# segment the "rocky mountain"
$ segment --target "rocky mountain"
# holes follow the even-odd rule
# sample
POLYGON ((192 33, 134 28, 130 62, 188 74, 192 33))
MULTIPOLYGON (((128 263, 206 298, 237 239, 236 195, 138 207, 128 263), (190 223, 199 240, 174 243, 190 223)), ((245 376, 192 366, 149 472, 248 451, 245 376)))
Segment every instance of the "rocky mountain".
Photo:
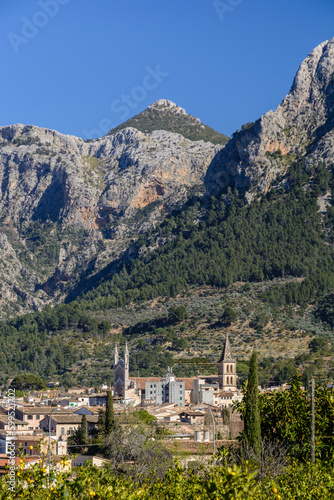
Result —
POLYGON ((187 114, 185 110, 169 100, 161 99, 151 105, 141 113, 128 120, 114 129, 110 130, 109 134, 114 134, 122 130, 126 127, 132 127, 145 133, 157 130, 162 130, 179 133, 189 140, 196 141, 201 140, 208 141, 214 144, 218 144, 225 145, 229 139, 227 136, 216 131, 210 127, 201 123, 199 119, 191 115, 187 114))
POLYGON ((246 197, 251 200, 255 192, 266 192, 277 177, 285 173, 289 165, 296 159, 304 158, 306 164, 320 161, 328 166, 334 162, 334 47, 334 38, 322 43, 311 52, 302 63, 296 75, 289 93, 275 111, 270 111, 241 131, 237 131, 224 149, 218 153, 207 172, 205 182, 208 194, 214 194, 229 186, 236 187, 246 192, 246 197))
POLYGON ((286 172, 295 161, 303 159, 306 166, 321 161, 327 167, 334 163, 333 102, 334 76, 334 38, 317 46, 301 64, 289 93, 275 111, 271 111, 234 134, 231 140, 209 128, 170 101, 160 100, 132 119, 113 130, 105 137, 87 142, 72 136, 65 136, 57 132, 32 126, 17 125, 0 127, 0 307, 5 315, 39 308, 48 303, 53 305, 65 299, 78 284, 112 267, 125 252, 131 256, 132 246, 140 234, 145 234, 174 209, 181 207, 193 193, 215 195, 228 187, 239 189, 249 202, 256 194, 267 192, 277 178, 287 181, 286 172))
MULTIPOLYGON (((310 366, 308 352, 313 340, 328 336, 333 327, 334 253, 333 69, 334 63, 334 39, 315 48, 301 65, 288 95, 275 111, 270 111, 254 123, 243 126, 226 145, 191 140, 182 126, 177 132, 161 129, 180 117, 200 128, 199 123, 171 102, 159 101, 151 107, 157 117, 151 128, 137 129, 145 124, 140 114, 136 127, 122 127, 102 138, 87 142, 46 129, 20 125, 0 128, 0 306, 3 316, 39 309, 43 310, 0 322, 0 381, 5 382, 20 370, 33 372, 47 378, 59 377, 63 385, 94 384, 103 377, 111 378, 110 358, 114 343, 128 340, 132 354, 132 371, 162 376, 174 359, 179 375, 197 375, 217 362, 217 342, 225 337, 227 326, 232 330, 239 360, 255 347, 260 349, 264 371, 276 360, 275 368, 263 378, 289 382, 291 373, 302 368, 307 378, 315 373, 315 366, 310 366), (202 195, 189 200, 193 193, 202 195), (179 313, 183 320, 175 321, 179 313)), ((333 373, 329 356, 326 364, 319 364, 321 378, 333 373)))
MULTIPOLYGON (((204 176, 211 160, 223 146, 201 141, 192 141, 179 134, 161 130, 144 133, 136 129, 127 127, 114 134, 88 142, 50 130, 32 126, 14 125, 0 128, 0 306, 5 314, 40 308, 46 303, 54 304, 65 297, 71 287, 84 275, 88 277, 119 257, 142 232, 146 232, 167 213, 183 204, 191 192, 202 189, 204 176)), ((175 109, 181 109, 175 105, 169 104, 175 109)))

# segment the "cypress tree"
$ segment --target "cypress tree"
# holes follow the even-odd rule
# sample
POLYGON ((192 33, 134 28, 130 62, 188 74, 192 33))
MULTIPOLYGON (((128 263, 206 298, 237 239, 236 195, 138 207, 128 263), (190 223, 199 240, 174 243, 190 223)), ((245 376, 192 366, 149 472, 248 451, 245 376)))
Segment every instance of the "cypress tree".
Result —
POLYGON ((98 424, 97 422, 98 432, 99 435, 102 439, 105 435, 105 414, 106 414, 105 410, 101 409, 99 410, 98 419, 98 424))
POLYGON ((114 419, 113 400, 111 392, 112 391, 107 391, 106 411, 105 418, 105 435, 109 435, 114 427, 114 419))
POLYGON ((249 448, 253 450, 256 455, 259 456, 261 449, 261 439, 260 416, 258 400, 258 383, 257 360, 257 355, 256 351, 253 351, 250 361, 250 365, 247 388, 245 396, 245 405, 244 424, 243 439, 244 443, 248 445, 249 448))
POLYGON ((80 430, 80 434, 81 444, 86 444, 88 439, 88 429, 87 418, 85 414, 82 417, 81 425, 80 430))

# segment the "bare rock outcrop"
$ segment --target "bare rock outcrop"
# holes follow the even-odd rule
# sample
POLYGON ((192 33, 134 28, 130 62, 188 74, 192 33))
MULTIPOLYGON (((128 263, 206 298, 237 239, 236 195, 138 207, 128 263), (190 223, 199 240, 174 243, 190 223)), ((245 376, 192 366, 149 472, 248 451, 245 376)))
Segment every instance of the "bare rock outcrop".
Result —
POLYGON ((225 148, 216 155, 206 175, 205 181, 207 192, 212 195, 229 186, 235 187, 246 192, 246 198, 251 199, 254 193, 266 192, 278 174, 283 174, 294 159, 304 158, 306 162, 323 161, 327 166, 334 161, 333 136, 334 114, 334 38, 329 41, 323 42, 310 53, 302 63, 296 75, 289 93, 275 111, 269 111, 247 129, 236 132, 225 148))
POLYGON ((39 306, 39 298, 55 303, 63 298, 82 275, 92 275, 121 255, 138 236, 152 227, 171 210, 183 204, 187 199, 191 190, 202 184, 205 174, 212 159, 222 146, 200 141, 191 141, 178 134, 164 131, 155 131, 146 134, 133 128, 126 128, 115 134, 88 142, 72 136, 66 136, 51 130, 19 124, 0 128, 0 243, 2 251, 2 295, 11 301, 19 309, 39 306), (27 267, 29 271, 26 276, 22 276, 22 267, 27 267))

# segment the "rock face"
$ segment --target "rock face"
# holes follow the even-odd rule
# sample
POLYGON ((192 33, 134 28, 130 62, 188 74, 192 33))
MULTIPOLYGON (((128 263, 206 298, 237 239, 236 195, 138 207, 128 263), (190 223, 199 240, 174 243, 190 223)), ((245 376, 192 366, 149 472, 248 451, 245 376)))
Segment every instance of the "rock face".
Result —
POLYGON ((0 128, 0 283, 0 306, 6 313, 9 300, 12 304, 8 311, 16 310, 21 312, 30 308, 36 309, 49 302, 53 304, 62 299, 83 274, 91 275, 120 256, 139 235, 152 227, 169 211, 181 205, 186 201, 190 191, 202 185, 206 171, 212 159, 221 147, 202 141, 191 141, 178 134, 162 131, 145 134, 133 128, 126 128, 117 133, 86 143, 81 139, 33 126, 14 125, 0 128))
POLYGON ((334 161, 334 134, 333 130, 334 120, 334 38, 329 41, 323 42, 312 51, 302 63, 296 75, 290 91, 274 112, 270 111, 245 130, 237 131, 224 149, 217 154, 208 171, 205 179, 206 189, 209 194, 214 194, 229 186, 236 187, 245 191, 247 196, 250 200, 255 192, 266 192, 278 174, 283 174, 290 163, 297 158, 304 158, 306 162, 323 161, 327 166, 334 161))
POLYGON ((170 101, 159 100, 142 113, 110 132, 107 136, 87 143, 78 138, 33 126, 15 125, 0 128, 0 311, 3 315, 40 308, 47 303, 55 304, 63 299, 80 280, 90 277, 117 259, 127 250, 131 255, 131 244, 163 218, 164 214, 183 204, 192 190, 203 191, 203 182, 208 195, 213 195, 229 186, 243 190, 248 201, 257 193, 266 192, 278 175, 284 173, 294 160, 304 158, 306 163, 320 161, 328 165, 334 163, 334 39, 317 46, 300 66, 289 93, 275 111, 270 111, 254 123, 235 133, 225 147, 228 138, 211 129, 170 101))

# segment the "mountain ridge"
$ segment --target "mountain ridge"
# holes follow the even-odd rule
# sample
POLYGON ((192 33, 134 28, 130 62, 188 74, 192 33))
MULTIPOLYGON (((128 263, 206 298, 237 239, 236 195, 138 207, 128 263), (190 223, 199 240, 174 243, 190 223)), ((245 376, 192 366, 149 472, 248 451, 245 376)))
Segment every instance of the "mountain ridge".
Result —
MULTIPOLYGON (((128 340, 132 354, 132 368, 162 376, 164 367, 172 365, 174 353, 181 373, 196 374, 196 358, 212 364, 215 360, 217 340, 225 335, 229 319, 237 317, 237 356, 248 355, 253 345, 263 347, 264 369, 277 360, 276 374, 280 381, 303 363, 309 377, 318 366, 309 365, 309 340, 316 335, 330 338, 333 321, 334 259, 333 75, 334 55, 333 40, 320 45, 302 62, 289 93, 278 107, 236 133, 225 146, 186 139, 182 135, 161 130, 145 133, 131 127, 88 143, 44 129, 17 126, 0 129, 0 211, 0 305, 7 316, 38 309, 42 310, 0 322, 1 380, 6 381, 15 370, 33 371, 48 378, 59 377, 66 384, 95 382, 102 374, 111 377, 110 358, 114 343, 128 340), (178 326, 168 312, 174 306, 182 307, 184 320, 178 326), (296 357, 283 363, 283 359, 291 354, 296 357)), ((318 370, 323 377, 330 371, 330 360, 318 370)), ((171 104, 174 114, 184 116, 183 109, 171 104)))
MULTIPOLYGON (((0 128, 0 210, 2 255, 0 265, 2 283, 0 306, 10 306, 16 312, 42 308, 44 304, 55 304, 64 300, 71 290, 83 279, 88 279, 108 268, 124 254, 131 256, 131 248, 138 237, 150 231, 169 213, 182 207, 192 195, 202 196, 204 187, 208 198, 230 188, 237 188, 248 201, 269 191, 274 182, 280 186, 280 177, 284 176, 293 163, 302 159, 308 168, 313 162, 324 161, 326 168, 334 161, 333 106, 333 87, 334 43, 333 39, 316 47, 300 65, 289 93, 275 111, 270 111, 258 119, 253 125, 236 132, 224 146, 201 140, 194 141, 174 132, 159 130, 144 132, 132 127, 127 127, 103 137, 87 142, 73 136, 65 136, 55 131, 19 124, 0 128)), ((197 127, 202 127, 200 120, 188 115, 184 109, 167 100, 160 100, 146 108, 164 116, 184 117, 197 127)))
POLYGON ((179 134, 163 131, 155 131, 145 134, 133 128, 126 128, 116 134, 87 142, 73 136, 65 136, 58 132, 29 125, 17 124, 0 128, 0 216, 3 253, 0 257, 0 274, 2 282, 0 307, 11 303, 15 312, 41 308, 45 303, 54 304, 63 299, 81 274, 93 274, 122 254, 141 233, 148 230, 168 212, 183 205, 194 190, 199 193, 207 167, 221 146, 201 141, 190 141, 179 134), (6 262, 9 258, 15 262, 14 267, 6 262))

